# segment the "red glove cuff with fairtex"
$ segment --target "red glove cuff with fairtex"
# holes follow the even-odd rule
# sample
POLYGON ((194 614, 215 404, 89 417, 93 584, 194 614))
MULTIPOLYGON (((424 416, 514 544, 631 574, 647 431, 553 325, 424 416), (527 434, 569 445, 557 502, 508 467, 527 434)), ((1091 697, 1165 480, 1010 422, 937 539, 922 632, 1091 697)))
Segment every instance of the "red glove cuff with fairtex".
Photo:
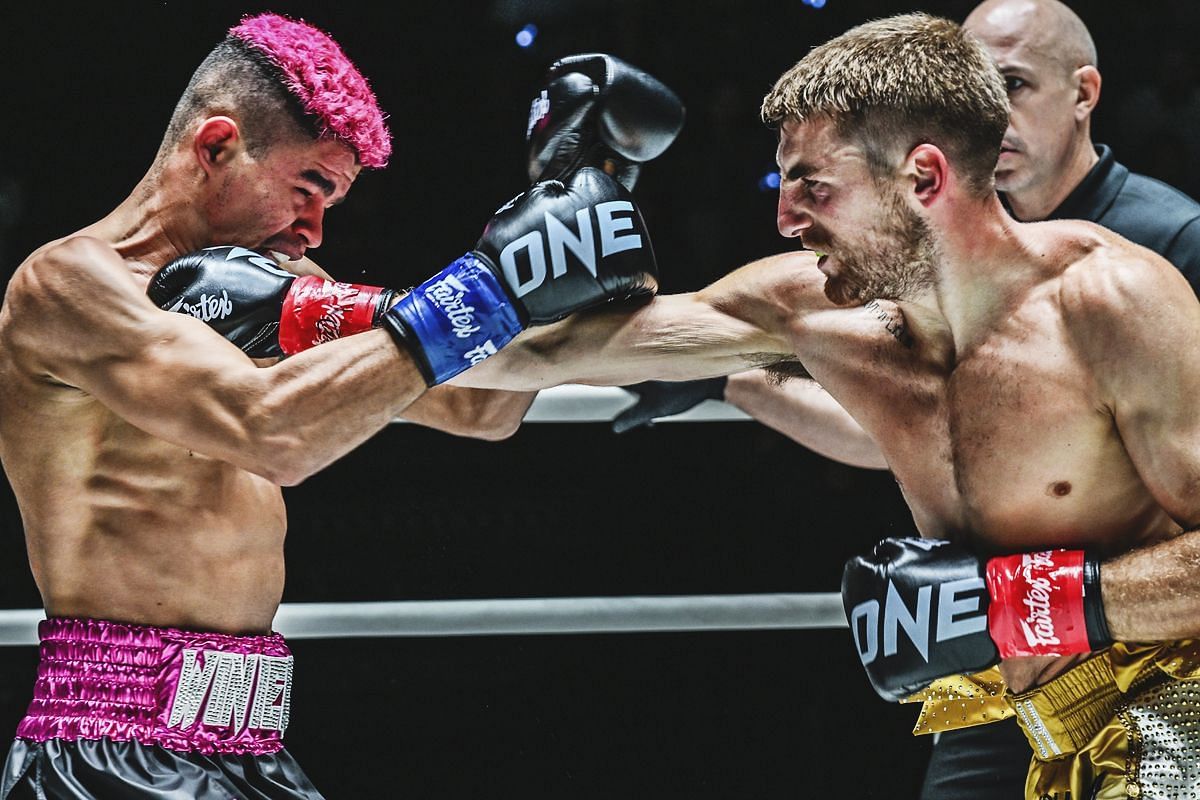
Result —
POLYGON ((395 292, 386 288, 336 282, 313 276, 304 276, 296 279, 284 299, 278 335, 280 349, 288 356, 319 344, 366 331, 379 325, 382 313, 390 306, 395 292))
POLYGON ((986 582, 991 600, 988 612, 988 630, 1002 658, 1026 656, 1060 656, 1097 650, 1112 643, 1105 618, 1100 594, 1099 564, 1078 550, 1051 550, 992 558, 986 563, 986 582))

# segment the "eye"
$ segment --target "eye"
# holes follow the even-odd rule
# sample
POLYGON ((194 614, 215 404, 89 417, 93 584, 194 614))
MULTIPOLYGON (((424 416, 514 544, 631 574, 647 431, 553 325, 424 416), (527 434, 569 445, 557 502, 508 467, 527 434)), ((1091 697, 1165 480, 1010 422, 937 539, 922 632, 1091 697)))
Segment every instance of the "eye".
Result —
POLYGON ((829 192, 826 184, 821 181, 807 178, 802 178, 801 180, 805 193, 817 201, 823 201, 828 199, 829 192))
POLYGON ((1007 92, 1011 94, 1028 85, 1024 79, 1014 76, 1005 76, 1005 84, 1007 92))
POLYGON ((296 191, 306 200, 312 197, 314 193, 310 190, 303 187, 296 187, 296 191))

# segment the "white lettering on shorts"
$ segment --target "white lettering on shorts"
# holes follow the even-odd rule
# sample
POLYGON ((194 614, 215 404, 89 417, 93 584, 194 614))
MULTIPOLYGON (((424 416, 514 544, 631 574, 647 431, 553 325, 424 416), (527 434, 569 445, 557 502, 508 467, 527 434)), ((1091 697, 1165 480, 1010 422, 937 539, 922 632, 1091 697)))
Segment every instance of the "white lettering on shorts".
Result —
POLYGON ((289 719, 293 658, 253 654, 243 654, 185 648, 182 653, 183 663, 168 719, 168 728, 188 728, 199 718, 203 724, 216 727, 229 727, 234 734, 245 728, 285 731, 289 719))

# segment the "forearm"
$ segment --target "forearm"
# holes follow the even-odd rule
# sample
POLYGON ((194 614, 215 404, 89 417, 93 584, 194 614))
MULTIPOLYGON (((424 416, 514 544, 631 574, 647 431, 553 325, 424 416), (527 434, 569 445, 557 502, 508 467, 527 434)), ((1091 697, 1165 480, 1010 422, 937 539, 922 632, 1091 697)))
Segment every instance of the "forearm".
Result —
POLYGON ((452 380, 455 385, 530 391, 566 384, 621 386, 648 380, 682 381, 725 375, 778 361, 791 353, 784 337, 719 311, 694 295, 658 296, 643 305, 622 304, 572 316, 550 326, 528 330, 497 354, 452 380))
POLYGON ((776 384, 765 370, 753 370, 729 376, 724 400, 749 414, 756 420, 823 456, 852 466, 871 469, 887 469, 888 465, 876 443, 835 399, 813 380, 799 378, 776 384))
POLYGON ((295 485, 345 455, 388 424, 425 391, 425 381, 409 356, 384 331, 372 331, 310 349, 267 368, 232 367, 188 381, 184 361, 173 360, 155 371, 164 376, 138 397, 106 397, 109 406, 153 435, 245 469, 283 486, 295 485), (179 385, 191 386, 182 392, 179 385))
POLYGON ((1192 530, 1166 541, 1126 553, 1101 564, 1101 586, 1107 620, 1113 638, 1118 641, 1159 641, 1200 637, 1200 531, 1192 530))

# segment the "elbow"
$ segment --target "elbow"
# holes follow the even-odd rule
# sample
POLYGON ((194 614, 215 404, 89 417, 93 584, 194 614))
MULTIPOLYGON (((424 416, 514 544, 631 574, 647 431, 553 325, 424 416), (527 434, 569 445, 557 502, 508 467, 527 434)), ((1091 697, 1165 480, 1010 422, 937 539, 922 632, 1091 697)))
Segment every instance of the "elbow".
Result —
POLYGON ((505 419, 497 420, 485 427, 479 429, 475 432, 474 437, 487 441, 498 442, 511 438, 521 426, 521 417, 513 419, 505 419))
POLYGON ((467 422, 456 425, 448 425, 443 429, 454 435, 486 441, 497 442, 511 438, 521 426, 522 416, 491 414, 484 413, 467 422))
POLYGON ((513 437, 520 428, 536 396, 536 392, 520 392, 516 393, 489 393, 487 400, 478 406, 474 436, 487 441, 499 442, 513 437))
POLYGON ((277 486, 291 487, 299 485, 322 468, 303 452, 304 448, 280 447, 276 444, 258 451, 266 454, 248 469, 277 486))

